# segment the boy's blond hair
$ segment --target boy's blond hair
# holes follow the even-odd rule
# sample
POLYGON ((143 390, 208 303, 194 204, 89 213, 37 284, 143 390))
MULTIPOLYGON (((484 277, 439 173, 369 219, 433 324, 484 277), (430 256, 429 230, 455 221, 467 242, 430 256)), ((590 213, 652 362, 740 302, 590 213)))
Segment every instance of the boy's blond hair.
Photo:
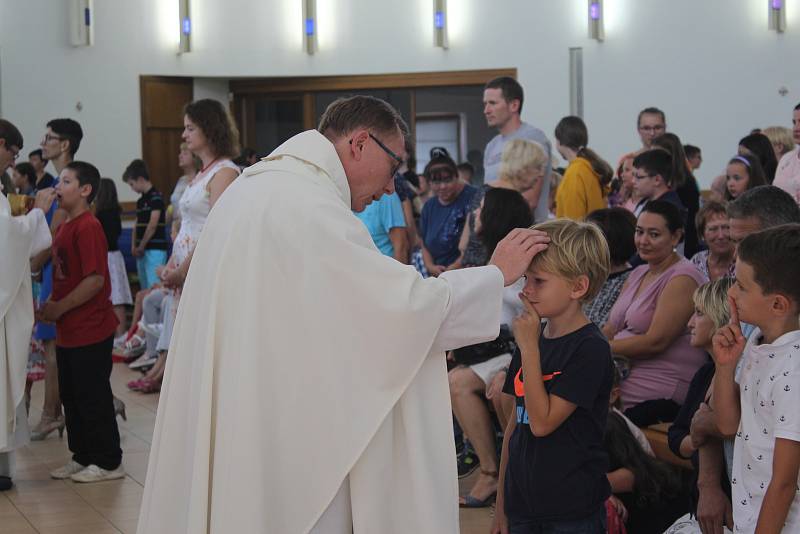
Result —
POLYGON ((581 302, 591 301, 597 294, 608 277, 610 266, 610 254, 608 244, 602 231, 592 223, 575 221, 561 218, 544 222, 534 225, 533 229, 546 232, 551 240, 547 249, 534 257, 530 267, 554 274, 568 280, 574 280, 583 275, 587 276, 589 283, 587 291, 581 298, 581 302))

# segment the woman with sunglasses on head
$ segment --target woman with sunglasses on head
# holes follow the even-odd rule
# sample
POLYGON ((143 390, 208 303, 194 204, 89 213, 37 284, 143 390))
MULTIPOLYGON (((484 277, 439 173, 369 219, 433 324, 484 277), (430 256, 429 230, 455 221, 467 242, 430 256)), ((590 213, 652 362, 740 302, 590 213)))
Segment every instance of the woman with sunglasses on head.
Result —
POLYGON ((435 277, 446 271, 460 267, 457 263, 461 256, 459 248, 459 238, 462 233, 476 188, 459 180, 456 165, 444 149, 433 151, 431 159, 425 168, 424 175, 434 196, 427 201, 422 210, 420 221, 420 233, 422 240, 422 257, 425 269, 429 275, 435 277))

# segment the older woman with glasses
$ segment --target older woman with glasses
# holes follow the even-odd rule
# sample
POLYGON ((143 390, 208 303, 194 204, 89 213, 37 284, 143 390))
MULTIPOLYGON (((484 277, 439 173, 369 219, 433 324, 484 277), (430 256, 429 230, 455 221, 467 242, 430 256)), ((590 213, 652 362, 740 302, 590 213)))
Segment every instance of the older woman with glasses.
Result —
POLYGON ((422 256, 425 269, 430 276, 437 276, 445 271, 460 267, 457 262, 460 258, 459 242, 476 189, 458 179, 456 164, 445 150, 434 152, 424 171, 424 175, 434 195, 423 207, 420 220, 420 232, 422 239, 422 256))

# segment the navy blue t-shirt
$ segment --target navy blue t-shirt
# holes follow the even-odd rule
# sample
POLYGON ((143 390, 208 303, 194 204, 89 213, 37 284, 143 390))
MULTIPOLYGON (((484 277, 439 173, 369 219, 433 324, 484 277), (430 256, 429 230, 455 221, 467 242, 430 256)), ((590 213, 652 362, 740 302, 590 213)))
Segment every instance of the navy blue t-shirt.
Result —
POLYGON ((515 397, 517 424, 509 440, 504 492, 506 513, 513 524, 534 525, 547 521, 578 520, 598 512, 610 495, 610 486, 606 477, 608 460, 603 441, 613 376, 613 363, 608 342, 596 325, 590 323, 577 330, 558 338, 550 339, 541 334, 539 344, 542 373, 546 391, 578 406, 558 428, 545 437, 535 437, 531 430, 525 405, 524 384, 519 348, 513 354, 503 391, 515 397))
POLYGON ((477 189, 472 186, 466 185, 456 199, 448 205, 442 205, 438 198, 434 196, 425 203, 422 210, 420 222, 420 230, 425 247, 432 256, 435 265, 448 266, 454 262, 460 255, 458 245, 469 211, 471 200, 477 189))

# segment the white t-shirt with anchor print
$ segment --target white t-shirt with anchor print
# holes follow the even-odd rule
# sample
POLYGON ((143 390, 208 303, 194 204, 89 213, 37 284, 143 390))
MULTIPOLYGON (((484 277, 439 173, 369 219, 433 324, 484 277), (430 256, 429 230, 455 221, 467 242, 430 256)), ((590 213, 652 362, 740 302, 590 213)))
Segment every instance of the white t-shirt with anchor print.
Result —
MULTIPOLYGON (((800 331, 791 331, 781 336, 771 344, 759 344, 762 332, 756 328, 750 336, 744 351, 744 364, 739 378, 741 405, 741 421, 735 440, 732 486, 735 532, 748 533, 754 532, 763 500, 772 477, 773 454, 777 437, 800 442, 800 331)), ((800 491, 798 491, 790 508, 783 532, 800 532, 800 491)))

